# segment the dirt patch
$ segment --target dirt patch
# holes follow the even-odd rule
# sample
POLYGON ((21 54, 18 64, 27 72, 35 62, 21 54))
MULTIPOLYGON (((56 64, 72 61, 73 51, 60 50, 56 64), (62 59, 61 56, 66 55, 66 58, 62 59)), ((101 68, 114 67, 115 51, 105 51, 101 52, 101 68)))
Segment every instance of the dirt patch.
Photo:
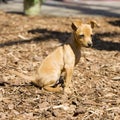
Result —
MULTIPOLYGON (((94 44, 93 48, 83 48, 82 53, 81 59, 79 63, 75 68, 72 81, 73 83, 73 94, 70 96, 64 95, 63 93, 59 94, 50 93, 40 89, 28 83, 24 80, 14 75, 9 74, 9 69, 14 69, 23 73, 28 74, 33 74, 33 72, 41 63, 43 59, 61 43, 63 43, 67 40, 70 35, 71 31, 70 24, 75 19, 84 19, 82 18, 77 18, 55 17, 46 16, 32 17, 28 17, 20 15, 12 14, 8 14, 0 11, 0 77, 0 119, 3 120, 11 119, 9 120, 25 119, 36 120, 47 119, 52 120, 61 119, 65 120, 69 119, 88 120, 120 120, 120 18, 109 18, 103 17, 95 18, 98 23, 100 23, 101 27, 95 29, 93 39, 94 44), (5 84, 5 82, 9 82, 11 84, 5 84)), ((85 17, 84 20, 92 18, 89 17, 85 17)))

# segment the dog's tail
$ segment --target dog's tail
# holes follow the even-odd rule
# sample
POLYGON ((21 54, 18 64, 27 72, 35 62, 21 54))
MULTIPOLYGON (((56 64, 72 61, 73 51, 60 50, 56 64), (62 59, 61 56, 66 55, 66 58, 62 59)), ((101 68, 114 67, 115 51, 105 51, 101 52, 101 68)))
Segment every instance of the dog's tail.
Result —
POLYGON ((8 71, 12 74, 14 74, 26 80, 28 80, 28 82, 33 82, 31 81, 35 80, 35 76, 29 76, 19 72, 14 70, 10 70, 8 71))

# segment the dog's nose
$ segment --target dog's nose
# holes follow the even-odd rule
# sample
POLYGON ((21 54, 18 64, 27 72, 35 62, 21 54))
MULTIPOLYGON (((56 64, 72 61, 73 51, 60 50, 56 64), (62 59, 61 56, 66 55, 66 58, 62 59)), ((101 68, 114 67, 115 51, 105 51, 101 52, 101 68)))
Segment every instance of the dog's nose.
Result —
POLYGON ((88 47, 92 47, 92 43, 88 43, 88 47))

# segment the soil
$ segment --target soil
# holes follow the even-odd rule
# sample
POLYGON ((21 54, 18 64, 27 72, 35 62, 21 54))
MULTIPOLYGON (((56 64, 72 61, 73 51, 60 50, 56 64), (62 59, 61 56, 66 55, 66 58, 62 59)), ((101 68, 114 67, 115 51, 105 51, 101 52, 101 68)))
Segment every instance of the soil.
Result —
POLYGON ((120 120, 120 18, 98 17, 81 17, 77 18, 67 17, 43 16, 30 17, 22 15, 6 13, 0 11, 0 120, 22 120, 26 119, 31 120, 72 120, 120 120), (41 63, 43 59, 53 51, 57 46, 66 41, 69 37, 71 33, 71 22, 76 19, 81 19, 84 21, 95 19, 100 25, 100 27, 94 29, 93 41, 94 45, 92 48, 82 48, 82 54, 81 59, 79 63, 74 70, 72 81, 73 86, 71 95, 67 95, 63 93, 53 93, 44 91, 33 85, 32 85, 21 78, 12 74, 10 74, 9 70, 13 69, 28 75, 32 75, 36 69, 41 63))

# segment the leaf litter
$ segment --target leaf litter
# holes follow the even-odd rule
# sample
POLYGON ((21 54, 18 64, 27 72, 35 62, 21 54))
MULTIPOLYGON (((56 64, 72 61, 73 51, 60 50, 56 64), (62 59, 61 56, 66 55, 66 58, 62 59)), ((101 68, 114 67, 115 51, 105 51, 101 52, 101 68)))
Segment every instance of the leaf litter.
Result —
MULTIPOLYGON (((100 23, 101 27, 94 30, 95 35, 93 37, 94 44, 93 48, 82 48, 82 54, 81 59, 79 63, 75 68, 72 80, 73 86, 73 91, 72 95, 66 95, 62 93, 60 94, 47 92, 36 87, 28 83, 23 79, 9 73, 9 69, 13 69, 23 73, 29 75, 33 74, 35 69, 41 64, 42 60, 58 46, 66 41, 69 37, 71 33, 70 25, 73 20, 77 19, 81 19, 81 17, 78 18, 66 17, 43 16, 31 17, 21 15, 6 13, 0 11, 0 72, 0 119, 5 120, 9 119, 14 120, 18 119, 22 120, 26 119, 33 120, 47 119, 52 120, 61 119, 65 120, 69 119, 78 120, 120 120, 120 55, 120 18, 115 18, 103 17, 95 18, 98 23, 100 23), (116 23, 116 20, 118 25, 110 23, 116 23)), ((91 17, 87 17, 84 19, 94 19, 91 17)))

